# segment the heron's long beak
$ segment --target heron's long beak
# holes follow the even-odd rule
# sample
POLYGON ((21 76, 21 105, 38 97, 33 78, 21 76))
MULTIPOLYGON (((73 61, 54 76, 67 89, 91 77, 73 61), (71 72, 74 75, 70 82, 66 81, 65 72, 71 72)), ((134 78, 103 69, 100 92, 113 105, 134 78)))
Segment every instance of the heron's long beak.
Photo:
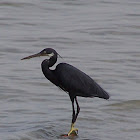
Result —
POLYGON ((22 60, 28 59, 36 57, 44 56, 44 54, 40 53, 36 53, 38 54, 31 55, 21 59, 22 60))

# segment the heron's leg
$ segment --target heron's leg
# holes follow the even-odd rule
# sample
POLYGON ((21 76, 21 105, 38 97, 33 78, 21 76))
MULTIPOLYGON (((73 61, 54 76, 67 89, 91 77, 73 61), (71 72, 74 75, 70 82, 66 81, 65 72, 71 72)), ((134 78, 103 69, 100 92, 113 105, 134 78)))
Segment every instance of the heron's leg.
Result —
POLYGON ((76 120, 80 111, 80 107, 77 100, 77 97, 75 97, 75 99, 77 107, 77 111, 75 117, 75 121, 73 122, 76 122, 76 120))
POLYGON ((72 124, 74 124, 75 120, 75 116, 76 118, 75 113, 74 102, 74 98, 70 101, 72 101, 72 108, 73 112, 72 117, 72 124))
POLYGON ((68 136, 70 136, 72 134, 77 135, 78 131, 78 129, 73 127, 75 126, 74 125, 76 118, 74 104, 74 98, 71 98, 70 96, 72 103, 72 111, 73 109, 72 119, 71 128, 69 132, 68 131, 68 136))

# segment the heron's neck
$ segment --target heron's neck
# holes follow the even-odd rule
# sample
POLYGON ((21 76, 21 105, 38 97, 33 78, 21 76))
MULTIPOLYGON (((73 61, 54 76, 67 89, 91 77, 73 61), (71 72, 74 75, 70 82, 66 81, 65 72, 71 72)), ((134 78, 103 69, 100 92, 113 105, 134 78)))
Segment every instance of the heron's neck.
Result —
POLYGON ((57 61, 57 55, 55 55, 48 60, 49 61, 48 66, 48 67, 52 67, 57 61))
POLYGON ((47 69, 45 68, 49 69, 48 68, 53 66, 57 61, 57 56, 54 55, 54 56, 49 59, 50 60, 46 59, 42 62, 42 68, 43 68, 47 69))
POLYGON ((57 85, 57 80, 55 76, 53 71, 55 70, 50 70, 49 67, 51 67, 56 63, 57 59, 57 57, 53 57, 55 56, 51 57, 48 61, 47 59, 43 61, 41 65, 42 67, 42 71, 46 78, 56 85, 57 85))

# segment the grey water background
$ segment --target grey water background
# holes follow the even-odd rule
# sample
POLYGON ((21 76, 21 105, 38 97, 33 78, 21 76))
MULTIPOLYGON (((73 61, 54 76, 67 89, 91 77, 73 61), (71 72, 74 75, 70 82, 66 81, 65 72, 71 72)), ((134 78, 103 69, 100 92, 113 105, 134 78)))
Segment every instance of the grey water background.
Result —
POLYGON ((46 140, 65 139, 88 140, 140 140, 140 0, 134 0, 59 0, 0 0, 0 140, 46 140), (76 127, 79 128, 79 136, 75 138, 63 138, 59 135, 69 132, 70 127, 72 110, 71 103, 67 94, 56 87, 47 80, 42 73, 40 66, 41 62, 44 58, 39 58, 23 61, 19 60, 24 57, 38 52, 47 47, 53 47, 64 59, 58 58, 58 63, 62 62, 66 62, 71 64, 85 72, 101 85, 104 89, 110 93, 111 97, 109 101, 96 98, 78 98, 81 109, 79 116, 76 123, 76 127))

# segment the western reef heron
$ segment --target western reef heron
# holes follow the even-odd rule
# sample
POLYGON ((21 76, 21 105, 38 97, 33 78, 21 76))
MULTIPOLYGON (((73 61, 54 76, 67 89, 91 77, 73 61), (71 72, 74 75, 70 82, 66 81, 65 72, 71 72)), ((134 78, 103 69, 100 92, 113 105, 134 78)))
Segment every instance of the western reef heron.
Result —
POLYGON ((41 65, 43 74, 44 74, 46 78, 58 87, 59 87, 63 90, 69 94, 70 99, 72 103, 72 108, 73 112, 72 115, 72 119, 71 128, 67 135, 68 136, 70 136, 75 133, 76 134, 78 133, 78 129, 74 127, 76 120, 80 111, 80 108, 77 100, 77 96, 86 97, 96 97, 105 99, 109 99, 109 94, 102 88, 91 78, 83 72, 71 65, 66 63, 59 63, 54 70, 50 70, 49 68, 53 66, 57 61, 57 58, 59 54, 53 49, 51 48, 47 48, 36 54, 32 55, 31 55, 20 60, 29 59, 35 57, 45 56, 49 56, 49 59, 45 59, 42 63, 41 65), (77 111, 75 112, 74 102, 76 103, 77 107, 77 111))

